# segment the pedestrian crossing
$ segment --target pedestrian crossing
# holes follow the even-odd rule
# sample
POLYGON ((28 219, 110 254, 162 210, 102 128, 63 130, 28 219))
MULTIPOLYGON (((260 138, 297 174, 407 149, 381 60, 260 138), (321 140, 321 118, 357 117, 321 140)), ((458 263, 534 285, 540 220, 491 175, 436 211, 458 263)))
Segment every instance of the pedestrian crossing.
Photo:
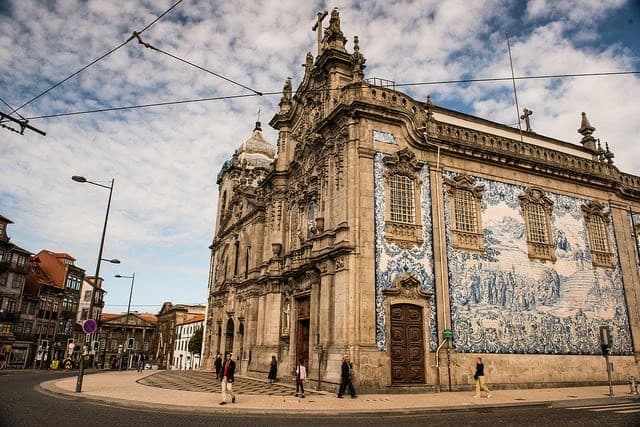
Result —
POLYGON ((621 403, 615 403, 596 405, 576 406, 564 408, 570 410, 584 410, 592 412, 612 412, 618 414, 627 414, 640 413, 640 401, 635 402, 621 403))

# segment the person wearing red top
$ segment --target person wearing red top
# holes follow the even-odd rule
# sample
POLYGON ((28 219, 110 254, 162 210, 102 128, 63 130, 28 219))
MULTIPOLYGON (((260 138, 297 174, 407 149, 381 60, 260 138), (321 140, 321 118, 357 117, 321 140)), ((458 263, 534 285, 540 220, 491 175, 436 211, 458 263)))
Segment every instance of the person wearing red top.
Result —
POLYGON ((221 370, 221 374, 222 382, 221 380, 222 400, 219 405, 227 404, 227 397, 230 396, 231 398, 231 403, 235 403, 236 398, 234 394, 232 385, 234 381, 235 366, 235 362, 231 358, 231 353, 225 352, 225 358, 221 370))

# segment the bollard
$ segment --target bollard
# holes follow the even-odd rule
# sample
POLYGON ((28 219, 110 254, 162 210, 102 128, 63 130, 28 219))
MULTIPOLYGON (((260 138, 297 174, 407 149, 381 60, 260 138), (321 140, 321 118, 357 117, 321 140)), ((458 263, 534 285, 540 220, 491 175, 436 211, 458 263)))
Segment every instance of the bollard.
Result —
POLYGON ((638 395, 638 385, 636 381, 634 376, 631 376, 629 380, 630 390, 629 394, 634 395, 638 395))

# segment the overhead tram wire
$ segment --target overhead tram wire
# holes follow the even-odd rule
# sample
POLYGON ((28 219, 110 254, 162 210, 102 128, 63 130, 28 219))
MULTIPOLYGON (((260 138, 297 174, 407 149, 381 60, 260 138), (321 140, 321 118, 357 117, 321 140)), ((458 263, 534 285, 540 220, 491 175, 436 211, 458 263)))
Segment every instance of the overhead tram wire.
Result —
MULTIPOLYGON (((79 74, 91 66, 113 53, 131 41, 135 37, 132 34, 128 39, 109 51, 72 74, 47 89, 15 109, 13 109, 9 115, 16 113, 23 108, 41 97, 70 79, 79 74)), ((140 31, 136 34, 141 34, 153 25, 184 0, 179 0, 171 6, 154 20, 140 31)))
MULTIPOLYGON (((0 96, 0 101, 4 104, 10 109, 13 109, 13 107, 2 98, 0 96)), ((26 119, 20 113, 16 113, 21 119, 26 119)), ((15 113, 15 110, 14 111, 15 113)))
POLYGON ((582 73, 568 74, 545 75, 531 76, 503 77, 495 78, 464 79, 456 80, 447 80, 427 82, 396 83, 395 86, 412 86, 431 85, 450 84, 471 83, 494 82, 500 81, 523 80, 545 79, 558 78, 585 77, 604 76, 621 75, 640 74, 640 71, 621 71, 619 72, 582 73))
MULTIPOLYGON (((640 71, 623 71, 619 72, 583 73, 549 75, 509 77, 450 80, 427 82, 396 83, 394 87, 401 87, 420 86, 450 84, 471 83, 493 82, 517 80, 525 80, 559 78, 584 77, 623 75, 640 74, 640 71)), ((255 93, 251 94, 243 94, 215 97, 155 103, 119 107, 115 107, 92 110, 80 111, 37 116, 26 118, 30 120, 42 119, 86 114, 134 109, 162 106, 175 105, 191 103, 222 100, 253 97, 258 96, 282 95, 283 91, 274 91, 270 92, 265 92, 260 95, 255 93)), ((310 92, 317 91, 324 91, 323 87, 316 89, 311 89, 310 92)), ((331 89, 334 90, 342 90, 342 88, 331 89)))
POLYGON ((132 37, 136 37, 139 43, 149 49, 166 55, 177 60, 187 64, 200 70, 206 72, 231 83, 253 92, 257 95, 263 96, 263 93, 255 90, 249 87, 214 72, 205 68, 160 49, 148 43, 143 41, 140 36, 140 33, 134 32, 132 37))
MULTIPOLYGON (((193 99, 187 100, 162 102, 129 106, 105 108, 101 109, 63 113, 39 116, 30 117, 29 120, 42 119, 78 115, 105 112, 116 111, 163 106, 211 101, 232 99, 252 97, 259 96, 259 95, 251 93, 253 94, 244 94, 214 97, 193 99)), ((280 92, 265 93, 262 95, 269 95, 282 94, 281 90, 280 92)))

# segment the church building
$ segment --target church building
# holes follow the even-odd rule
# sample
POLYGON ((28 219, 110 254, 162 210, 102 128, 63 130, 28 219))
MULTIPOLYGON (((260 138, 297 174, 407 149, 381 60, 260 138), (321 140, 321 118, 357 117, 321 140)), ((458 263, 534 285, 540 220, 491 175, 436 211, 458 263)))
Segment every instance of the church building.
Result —
POLYGON ((337 10, 333 10, 327 28, 318 23, 318 54, 307 53, 304 77, 295 91, 287 78, 277 112, 269 124, 278 131, 277 145, 264 138, 260 122, 218 173, 219 199, 211 257, 203 366, 210 369, 217 353, 231 352, 241 375, 266 378, 272 356, 278 358, 280 376, 290 376, 297 359, 306 364, 311 387, 333 390, 339 385, 342 356, 349 355, 354 367, 354 383, 358 391, 465 389, 472 387, 476 356, 482 356, 490 383, 503 388, 606 384, 608 375, 601 340, 609 338, 608 356, 616 383, 640 376, 640 290, 637 230, 640 225, 640 178, 618 170, 609 147, 602 148, 585 113, 576 112, 577 141, 568 142, 475 117, 438 106, 430 98, 415 101, 388 81, 364 78, 365 60, 355 36, 349 53, 337 10))

